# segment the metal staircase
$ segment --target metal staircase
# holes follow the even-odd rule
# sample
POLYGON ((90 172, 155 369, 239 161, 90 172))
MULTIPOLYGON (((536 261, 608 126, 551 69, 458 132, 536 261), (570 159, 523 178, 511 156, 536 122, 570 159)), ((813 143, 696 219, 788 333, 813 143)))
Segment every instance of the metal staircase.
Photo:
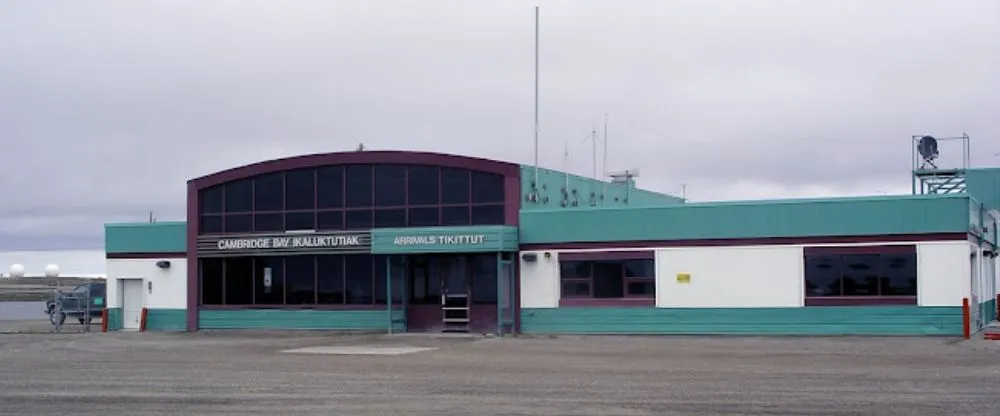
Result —
POLYGON ((446 288, 442 288, 441 303, 442 314, 443 332, 469 332, 470 318, 470 304, 471 297, 469 291, 461 292, 448 292, 446 288))

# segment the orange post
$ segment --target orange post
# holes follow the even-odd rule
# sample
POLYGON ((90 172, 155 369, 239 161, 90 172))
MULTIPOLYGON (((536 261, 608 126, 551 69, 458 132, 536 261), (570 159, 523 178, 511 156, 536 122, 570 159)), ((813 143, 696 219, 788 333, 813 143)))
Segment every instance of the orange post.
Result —
POLYGON ((103 308, 101 312, 101 332, 105 332, 105 334, 108 330, 108 315, 109 313, 107 308, 103 308))
POLYGON ((971 339, 970 314, 970 306, 968 298, 963 298, 962 308, 963 320, 963 335, 965 339, 971 339))
POLYGON ((148 309, 146 308, 141 309, 140 326, 139 331, 141 332, 145 332, 147 323, 148 309))

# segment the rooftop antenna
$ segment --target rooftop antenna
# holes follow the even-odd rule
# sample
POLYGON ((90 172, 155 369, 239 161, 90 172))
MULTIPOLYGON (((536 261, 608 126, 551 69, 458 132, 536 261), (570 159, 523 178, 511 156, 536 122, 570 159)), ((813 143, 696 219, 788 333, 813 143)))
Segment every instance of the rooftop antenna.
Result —
POLYGON ((365 151, 365 146, 363 143, 359 143, 355 151, 360 152, 365 151))
POLYGON ((535 6, 535 34, 534 67, 534 173, 533 192, 537 193, 538 179, 539 151, 539 7, 535 6))
MULTIPOLYGON (((607 165, 608 135, 608 115, 607 111, 604 115, 603 141, 602 164, 602 171, 606 176, 608 172, 607 165)), ((605 196, 606 192, 606 181, 602 180, 601 200, 603 200, 605 196)))
POLYGON ((154 216, 154 211, 149 211, 148 215, 148 219, 149 223, 155 223, 156 221, 156 220, 154 216))
POLYGON ((564 146, 564 170, 563 168, 564 174, 564 188, 567 193, 569 190, 569 142, 570 141, 566 140, 564 146))

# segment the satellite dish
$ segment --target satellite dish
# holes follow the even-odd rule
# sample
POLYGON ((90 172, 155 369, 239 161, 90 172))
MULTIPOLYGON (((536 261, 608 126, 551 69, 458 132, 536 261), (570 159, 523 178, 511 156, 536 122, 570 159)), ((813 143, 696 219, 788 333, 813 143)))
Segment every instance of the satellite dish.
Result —
POLYGON ((926 135, 919 139, 917 146, 917 150, 924 162, 921 168, 929 166, 936 168, 936 166, 933 162, 939 155, 937 140, 933 136, 926 135))

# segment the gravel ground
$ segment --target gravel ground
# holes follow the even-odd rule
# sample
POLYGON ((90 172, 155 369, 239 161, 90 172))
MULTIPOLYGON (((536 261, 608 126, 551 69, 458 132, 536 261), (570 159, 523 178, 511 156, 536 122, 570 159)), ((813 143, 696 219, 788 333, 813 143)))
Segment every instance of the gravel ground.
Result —
POLYGON ((0 334, 0 415, 278 415, 484 415, 711 415, 734 414, 779 415, 999 415, 1000 407, 1000 342, 925 338, 548 337, 530 337, 495 339, 398 335, 338 335, 298 332, 238 332, 173 333, 0 334), (292 347, 363 345, 432 347, 437 349, 400 356, 292 355, 281 351, 292 347))

